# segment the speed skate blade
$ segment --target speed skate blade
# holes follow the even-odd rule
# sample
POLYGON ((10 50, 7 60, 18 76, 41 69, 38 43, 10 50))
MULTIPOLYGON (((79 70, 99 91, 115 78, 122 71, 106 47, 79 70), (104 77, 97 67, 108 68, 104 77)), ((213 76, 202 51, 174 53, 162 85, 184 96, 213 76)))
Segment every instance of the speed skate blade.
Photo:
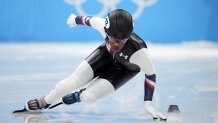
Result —
POLYGON ((61 102, 59 103, 58 103, 48 108, 51 109, 60 105, 64 103, 61 102))
POLYGON ((20 110, 15 110, 11 113, 22 113, 27 111, 25 107, 24 109, 20 110))

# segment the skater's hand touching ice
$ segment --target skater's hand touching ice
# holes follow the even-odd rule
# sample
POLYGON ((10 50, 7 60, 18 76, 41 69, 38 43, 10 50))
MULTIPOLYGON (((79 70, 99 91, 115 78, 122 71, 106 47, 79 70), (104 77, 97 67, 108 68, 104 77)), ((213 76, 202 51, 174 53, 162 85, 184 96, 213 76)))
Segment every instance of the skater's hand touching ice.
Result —
POLYGON ((156 110, 152 105, 152 101, 145 101, 144 104, 146 112, 153 117, 154 120, 158 119, 166 121, 164 120, 167 120, 167 118, 163 115, 157 111, 156 110))

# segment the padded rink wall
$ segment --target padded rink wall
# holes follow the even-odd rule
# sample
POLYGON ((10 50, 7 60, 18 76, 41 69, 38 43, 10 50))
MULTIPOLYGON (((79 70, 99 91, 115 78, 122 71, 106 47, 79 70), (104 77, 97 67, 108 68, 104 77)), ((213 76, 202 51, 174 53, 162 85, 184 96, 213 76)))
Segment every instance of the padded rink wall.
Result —
POLYGON ((72 29, 66 25, 66 20, 70 13, 73 13, 77 15, 90 15, 104 17, 106 16, 108 12, 116 8, 121 8, 127 10, 135 16, 135 32, 139 34, 144 40, 148 40, 154 43, 177 43, 185 41, 209 41, 218 42, 218 1, 216 0, 124 0, 86 0, 85 2, 81 2, 81 0, 0 0, 0 42, 67 42, 82 42, 102 40, 102 38, 98 32, 93 30, 93 29, 82 26, 72 29))

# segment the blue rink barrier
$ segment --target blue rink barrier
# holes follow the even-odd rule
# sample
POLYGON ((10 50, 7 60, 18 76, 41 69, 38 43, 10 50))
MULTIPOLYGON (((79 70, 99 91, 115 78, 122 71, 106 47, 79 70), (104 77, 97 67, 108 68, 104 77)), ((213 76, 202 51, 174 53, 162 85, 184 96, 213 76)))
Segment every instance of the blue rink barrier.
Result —
POLYGON ((98 40, 102 40, 101 34, 88 27, 79 26, 73 29, 69 28, 66 21, 70 13, 73 13, 77 15, 88 15, 104 17, 106 16, 108 12, 114 9, 119 8, 125 9, 132 13, 135 19, 135 32, 141 36, 144 40, 148 40, 155 43, 176 43, 184 41, 199 41, 206 40, 218 42, 218 1, 216 0, 136 0, 130 0, 126 1, 122 0, 119 1, 115 0, 88 0, 84 2, 73 0, 0 0, 0 42, 51 42, 55 41, 60 42, 76 41, 83 42, 98 40))

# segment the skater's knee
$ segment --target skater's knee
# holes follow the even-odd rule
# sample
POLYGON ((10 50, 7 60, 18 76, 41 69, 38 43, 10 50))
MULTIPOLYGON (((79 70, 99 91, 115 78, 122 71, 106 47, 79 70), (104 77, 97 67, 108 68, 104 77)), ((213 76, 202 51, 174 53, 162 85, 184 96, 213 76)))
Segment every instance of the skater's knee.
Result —
POLYGON ((56 88, 57 92, 62 93, 69 93, 74 90, 78 88, 79 87, 79 83, 80 81, 77 77, 73 76, 71 76, 63 80, 56 85, 56 88))
POLYGON ((92 103, 96 101, 97 101, 97 99, 94 93, 93 93, 89 91, 85 91, 81 93, 80 98, 82 102, 88 103, 92 103))

